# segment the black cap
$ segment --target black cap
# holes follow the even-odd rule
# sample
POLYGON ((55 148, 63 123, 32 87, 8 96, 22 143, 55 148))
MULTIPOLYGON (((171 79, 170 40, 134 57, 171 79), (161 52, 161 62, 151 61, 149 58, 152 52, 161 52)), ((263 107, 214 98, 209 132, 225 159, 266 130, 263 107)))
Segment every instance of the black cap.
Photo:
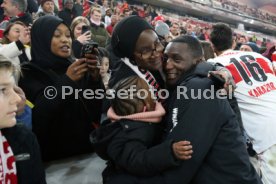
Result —
POLYGON ((118 23, 116 25, 113 31, 111 39, 111 45, 113 49, 114 53, 117 57, 124 58, 122 57, 132 58, 136 43, 141 33, 145 30, 150 29, 154 31, 153 27, 146 21, 142 18, 138 16, 130 16, 123 19, 118 23))

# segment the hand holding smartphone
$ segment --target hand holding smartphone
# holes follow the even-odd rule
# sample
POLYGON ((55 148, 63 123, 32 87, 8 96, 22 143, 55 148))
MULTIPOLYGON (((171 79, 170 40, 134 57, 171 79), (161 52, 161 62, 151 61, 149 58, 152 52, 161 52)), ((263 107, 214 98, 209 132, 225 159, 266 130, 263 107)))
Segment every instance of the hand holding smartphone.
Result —
POLYGON ((85 58, 87 54, 92 54, 90 55, 94 54, 92 55, 98 55, 98 50, 97 52, 98 44, 99 43, 92 41, 88 41, 87 43, 83 44, 81 52, 81 57, 84 58, 85 58))
POLYGON ((88 31, 90 31, 90 26, 86 25, 82 26, 82 29, 81 34, 83 34, 87 32, 88 31))
POLYGON ((82 58, 86 58, 87 68, 88 66, 88 71, 94 80, 99 78, 99 72, 101 65, 100 60, 101 62, 101 58, 99 54, 98 47, 98 43, 93 41, 89 41, 83 45, 81 53, 82 58))

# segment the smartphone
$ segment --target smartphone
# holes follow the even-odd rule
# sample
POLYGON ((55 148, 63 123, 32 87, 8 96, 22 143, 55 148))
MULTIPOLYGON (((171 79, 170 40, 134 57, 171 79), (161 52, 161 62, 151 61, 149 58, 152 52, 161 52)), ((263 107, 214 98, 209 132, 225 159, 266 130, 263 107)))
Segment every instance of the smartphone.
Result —
POLYGON ((83 28, 82 29, 81 34, 83 34, 87 32, 88 31, 90 31, 90 26, 85 25, 81 27, 83 28))
POLYGON ((82 48, 81 53, 81 57, 85 57, 86 54, 93 54, 98 55, 97 50, 96 52, 95 48, 98 48, 98 43, 93 41, 89 41, 83 45, 82 48))

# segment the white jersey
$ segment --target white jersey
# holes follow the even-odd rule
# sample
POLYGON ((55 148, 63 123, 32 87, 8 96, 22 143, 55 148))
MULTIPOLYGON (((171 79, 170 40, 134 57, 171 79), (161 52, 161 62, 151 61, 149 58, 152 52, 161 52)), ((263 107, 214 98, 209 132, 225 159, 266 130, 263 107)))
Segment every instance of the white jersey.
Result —
POLYGON ((253 52, 247 52, 228 50, 223 53, 223 54, 216 58, 211 60, 210 61, 222 64, 231 72, 236 83, 237 87, 234 93, 239 105, 242 117, 244 127, 247 133, 252 140, 254 149, 257 153, 261 153, 276 143, 276 77, 272 67, 272 63, 268 59, 257 53, 253 52))

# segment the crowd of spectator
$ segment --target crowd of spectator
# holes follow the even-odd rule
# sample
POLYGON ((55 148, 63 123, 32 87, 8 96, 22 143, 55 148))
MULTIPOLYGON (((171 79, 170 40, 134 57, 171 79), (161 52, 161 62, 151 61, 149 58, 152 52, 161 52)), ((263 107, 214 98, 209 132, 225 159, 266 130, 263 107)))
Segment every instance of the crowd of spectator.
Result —
POLYGON ((265 20, 269 22, 276 23, 276 18, 275 14, 270 13, 263 10, 259 8, 254 8, 249 5, 240 3, 235 1, 236 2, 234 2, 230 0, 213 0, 221 3, 221 7, 227 10, 242 14, 243 14, 260 19, 261 20, 265 20))

